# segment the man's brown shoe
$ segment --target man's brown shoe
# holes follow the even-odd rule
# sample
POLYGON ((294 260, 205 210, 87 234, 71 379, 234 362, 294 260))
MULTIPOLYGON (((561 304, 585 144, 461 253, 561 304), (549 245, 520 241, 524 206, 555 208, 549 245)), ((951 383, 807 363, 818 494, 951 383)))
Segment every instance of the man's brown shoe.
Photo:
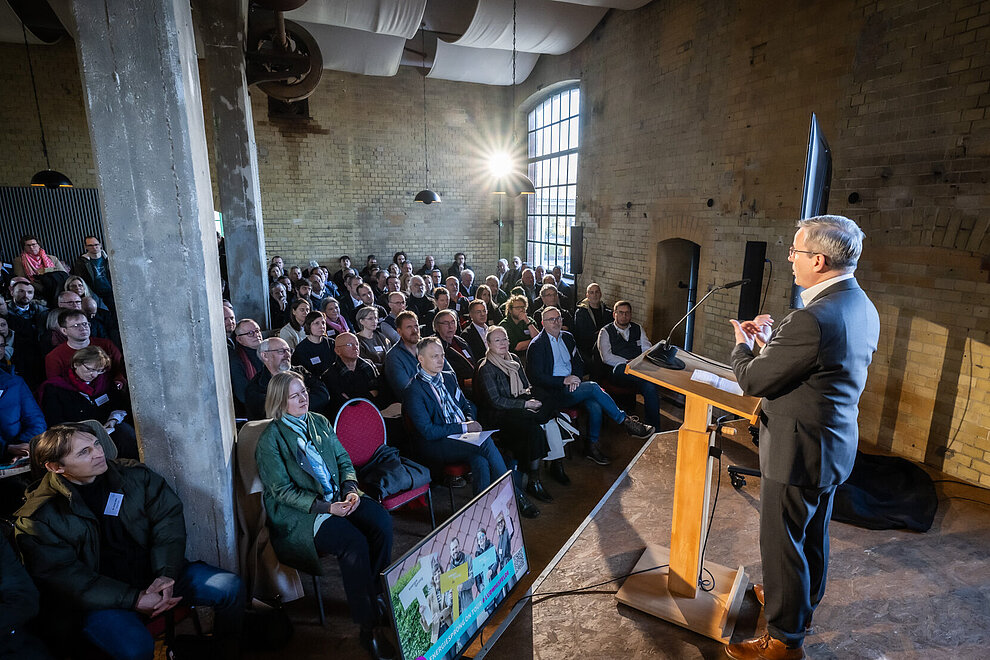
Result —
POLYGON ((802 647, 794 648, 788 648, 783 642, 771 637, 768 632, 761 637, 751 639, 740 643, 726 645, 725 650, 727 655, 736 660, 799 660, 806 657, 802 647))
POLYGON ((763 585, 758 583, 753 585, 753 592, 761 606, 765 606, 765 598, 763 585))

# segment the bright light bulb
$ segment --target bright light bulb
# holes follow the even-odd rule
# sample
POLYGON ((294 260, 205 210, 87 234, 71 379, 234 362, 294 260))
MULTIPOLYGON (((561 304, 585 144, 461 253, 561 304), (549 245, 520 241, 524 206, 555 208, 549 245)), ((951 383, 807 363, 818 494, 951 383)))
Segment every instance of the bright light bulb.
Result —
POLYGON ((500 178, 504 177, 512 172, 512 160, 508 153, 500 152, 492 155, 489 160, 489 167, 492 174, 495 178, 500 178))

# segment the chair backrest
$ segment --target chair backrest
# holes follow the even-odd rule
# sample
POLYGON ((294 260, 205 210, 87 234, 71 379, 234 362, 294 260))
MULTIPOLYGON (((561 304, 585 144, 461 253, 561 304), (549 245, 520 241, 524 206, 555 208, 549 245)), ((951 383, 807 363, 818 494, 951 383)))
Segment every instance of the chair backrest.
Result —
POLYGON ((379 446, 386 443, 386 430, 384 420, 379 411, 371 401, 363 398, 349 399, 338 413, 334 422, 335 431, 340 441, 348 453, 355 468, 360 468, 368 462, 379 446))
POLYGON ((236 454, 240 477, 247 493, 256 493, 264 491, 258 472, 255 456, 256 447, 261 434, 271 421, 270 419, 247 422, 237 433, 236 454))

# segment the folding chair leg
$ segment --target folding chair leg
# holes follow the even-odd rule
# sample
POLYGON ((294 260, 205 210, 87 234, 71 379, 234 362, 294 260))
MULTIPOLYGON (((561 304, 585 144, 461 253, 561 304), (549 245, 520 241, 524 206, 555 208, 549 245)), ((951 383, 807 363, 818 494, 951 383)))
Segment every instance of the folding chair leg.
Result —
POLYGON ((431 526, 431 530, 436 530, 436 524, 434 510, 433 506, 431 489, 429 487, 426 492, 426 496, 430 515, 431 526))
POLYGON ((315 573, 312 577, 315 596, 317 602, 320 622, 320 626, 325 626, 325 617, 324 606, 319 578, 315 573))

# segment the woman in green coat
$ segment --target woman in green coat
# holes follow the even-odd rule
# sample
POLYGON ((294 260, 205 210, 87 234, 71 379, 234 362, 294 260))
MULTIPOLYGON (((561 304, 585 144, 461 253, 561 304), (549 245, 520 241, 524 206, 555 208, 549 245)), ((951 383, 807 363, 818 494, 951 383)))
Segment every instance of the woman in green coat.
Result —
POLYGON ((256 451, 257 470, 264 485, 264 500, 273 547, 281 562, 309 573, 322 574, 319 557, 331 554, 337 555, 352 619, 361 626, 361 642, 377 657, 389 657, 387 640, 374 633, 380 621, 374 602, 381 592, 379 574, 389 565, 392 546, 391 517, 379 504, 359 491, 352 462, 325 416, 309 412, 308 394, 303 379, 296 373, 289 371, 274 375, 269 384, 265 403, 267 415, 273 419, 260 436, 256 451))

